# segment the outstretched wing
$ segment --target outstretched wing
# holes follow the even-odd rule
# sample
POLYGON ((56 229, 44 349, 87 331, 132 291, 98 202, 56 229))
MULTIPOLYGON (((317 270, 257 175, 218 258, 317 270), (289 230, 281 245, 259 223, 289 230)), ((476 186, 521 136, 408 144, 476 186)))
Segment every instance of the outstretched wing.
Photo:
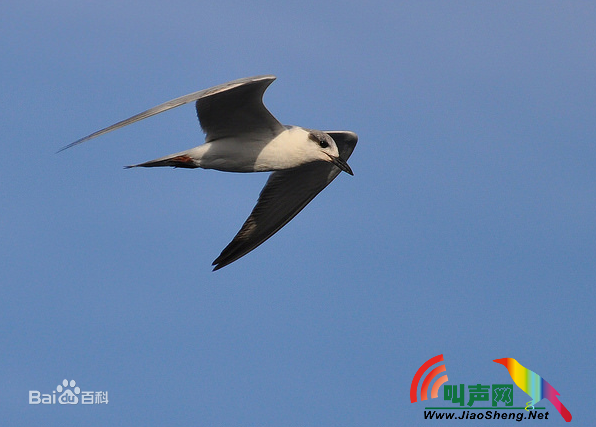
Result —
POLYGON ((213 91, 200 97, 196 102, 197 115, 202 128, 206 134, 206 142, 214 141, 221 138, 257 135, 262 139, 273 138, 286 129, 267 109, 262 102, 263 95, 268 86, 275 80, 275 76, 262 76, 252 78, 236 85, 226 87, 220 90, 213 91))
POLYGON ((263 121, 262 125, 279 132, 284 130, 283 126, 268 112, 262 103, 262 96, 266 88, 276 77, 271 75, 264 75, 239 79, 207 89, 202 90, 176 98, 88 135, 62 148, 58 152, 62 151, 89 140, 133 123, 182 105, 206 98, 205 103, 197 103, 197 111, 202 104, 201 110, 205 110, 205 117, 200 117, 201 125, 207 134, 208 139, 212 139, 210 133, 218 134, 224 126, 230 125, 233 130, 249 129, 246 124, 252 117, 263 121), (237 120, 232 112, 226 112, 225 108, 230 108, 236 112, 237 120), (243 108, 239 105, 243 101, 248 103, 247 107, 243 108), (217 119, 220 114, 226 118, 217 119))
MULTIPOLYGON (((230 244, 223 251, 213 263, 215 271, 235 261, 260 245, 279 230, 299 213, 310 201, 338 176, 341 170, 329 162, 313 162, 294 169, 274 172, 269 178, 259 197, 258 201, 252 212, 230 244)), ((357 136, 354 132, 340 131, 327 132, 335 141, 339 150, 340 157, 347 161, 354 149, 357 142, 357 136)))

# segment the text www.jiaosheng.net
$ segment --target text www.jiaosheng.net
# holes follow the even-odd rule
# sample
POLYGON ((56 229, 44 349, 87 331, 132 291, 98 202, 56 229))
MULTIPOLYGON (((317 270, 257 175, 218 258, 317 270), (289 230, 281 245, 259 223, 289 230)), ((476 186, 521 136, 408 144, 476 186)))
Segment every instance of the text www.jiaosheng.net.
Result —
POLYGON ((457 412, 440 412, 433 410, 424 410, 424 419, 451 420, 481 420, 506 419, 518 421, 526 420, 539 419, 549 420, 549 412, 529 411, 525 412, 509 412, 493 410, 478 411, 463 410, 461 413, 457 412))

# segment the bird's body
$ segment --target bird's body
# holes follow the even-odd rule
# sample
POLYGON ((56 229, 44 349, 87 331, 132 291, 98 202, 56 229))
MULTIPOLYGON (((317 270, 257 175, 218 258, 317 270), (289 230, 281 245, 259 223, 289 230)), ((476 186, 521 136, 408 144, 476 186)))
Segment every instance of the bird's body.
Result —
POLYGON ((257 137, 241 139, 234 137, 223 138, 212 142, 207 142, 197 147, 130 167, 173 166, 178 167, 212 169, 228 172, 263 172, 292 169, 314 161, 325 161, 325 157, 319 155, 319 150, 310 150, 309 136, 312 131, 296 126, 288 126, 285 130, 270 140, 264 140, 257 137))
POLYGON ((195 168, 212 169, 229 172, 273 172, 262 191, 256 206, 237 235, 214 262, 216 270, 238 259, 265 241, 287 223, 342 171, 353 174, 346 161, 350 156, 357 142, 357 134, 347 131, 320 131, 294 126, 284 126, 266 109, 261 100, 267 87, 275 80, 275 76, 259 76, 237 80, 177 98, 162 104, 82 138, 65 147, 60 151, 124 126, 195 100, 197 113, 202 129, 206 132, 205 143, 193 148, 126 168, 167 166, 183 168, 195 168))
POLYGON ((514 383, 533 399, 527 403, 526 408, 534 405, 544 398, 548 399, 562 415, 567 422, 571 421, 572 417, 570 413, 564 405, 559 400, 557 396, 560 395, 550 384, 539 375, 523 366, 513 358, 504 358, 494 360, 494 362, 504 365, 507 369, 514 383))

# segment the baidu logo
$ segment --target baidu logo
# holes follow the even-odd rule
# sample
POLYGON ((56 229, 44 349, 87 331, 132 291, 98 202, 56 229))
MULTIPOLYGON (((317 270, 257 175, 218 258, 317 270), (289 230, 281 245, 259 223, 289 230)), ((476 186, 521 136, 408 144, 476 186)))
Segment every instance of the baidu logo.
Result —
POLYGON ((80 394, 80 388, 76 386, 75 380, 71 380, 70 383, 66 379, 64 379, 62 385, 58 385, 56 389, 58 393, 61 393, 64 386, 65 390, 58 398, 59 404, 77 404, 79 400, 76 395, 80 394), (69 385, 75 392, 67 388, 69 385))
POLYGON ((35 390, 29 390, 29 404, 35 405, 40 404, 54 404, 58 403, 62 405, 75 405, 80 403, 84 405, 93 404, 108 404, 108 391, 81 391, 80 387, 76 386, 76 381, 64 379, 51 394, 43 394, 39 391, 35 390))

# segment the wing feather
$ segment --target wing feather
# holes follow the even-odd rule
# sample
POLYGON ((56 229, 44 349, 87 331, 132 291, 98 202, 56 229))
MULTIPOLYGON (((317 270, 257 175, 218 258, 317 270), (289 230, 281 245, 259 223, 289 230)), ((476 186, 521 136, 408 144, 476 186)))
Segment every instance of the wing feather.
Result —
POLYGON ((196 102, 197 115, 201 125, 207 136, 206 143, 229 137, 246 137, 252 135, 264 140, 273 138, 286 129, 267 109, 262 102, 263 95, 268 86, 275 80, 275 76, 263 76, 223 90, 207 94, 199 98, 196 102))
MULTIPOLYGON (((215 271, 233 262, 253 250, 273 235, 298 214, 308 203, 339 175, 341 170, 329 162, 315 162, 290 170, 273 172, 260 194, 258 201, 252 212, 230 244, 223 251, 213 263, 215 271)), ((354 132, 335 131, 327 133, 335 140, 342 158, 347 161, 354 149, 357 142, 357 136, 354 132)))
POLYGON ((246 122, 251 118, 264 120, 263 125, 270 129, 275 129, 279 132, 283 131, 283 127, 266 109, 262 103, 262 95, 269 84, 275 80, 275 76, 265 75, 239 79, 210 88, 191 93, 171 100, 154 107, 88 135, 62 148, 57 152, 60 152, 112 131, 179 106, 205 98, 204 109, 206 114, 205 118, 201 118, 201 124, 210 139, 209 130, 213 131, 215 135, 221 133, 221 129, 226 126, 227 121, 231 119, 232 129, 241 130, 243 124, 246 129, 246 122), (238 101, 245 101, 249 104, 243 109, 236 105, 235 110, 239 117, 237 121, 232 117, 232 113, 222 115, 218 124, 218 114, 223 113, 222 109, 227 104, 233 107, 238 101), (237 101, 233 100, 234 96, 240 97, 237 101), (214 105, 214 108, 209 108, 208 105, 214 105))

